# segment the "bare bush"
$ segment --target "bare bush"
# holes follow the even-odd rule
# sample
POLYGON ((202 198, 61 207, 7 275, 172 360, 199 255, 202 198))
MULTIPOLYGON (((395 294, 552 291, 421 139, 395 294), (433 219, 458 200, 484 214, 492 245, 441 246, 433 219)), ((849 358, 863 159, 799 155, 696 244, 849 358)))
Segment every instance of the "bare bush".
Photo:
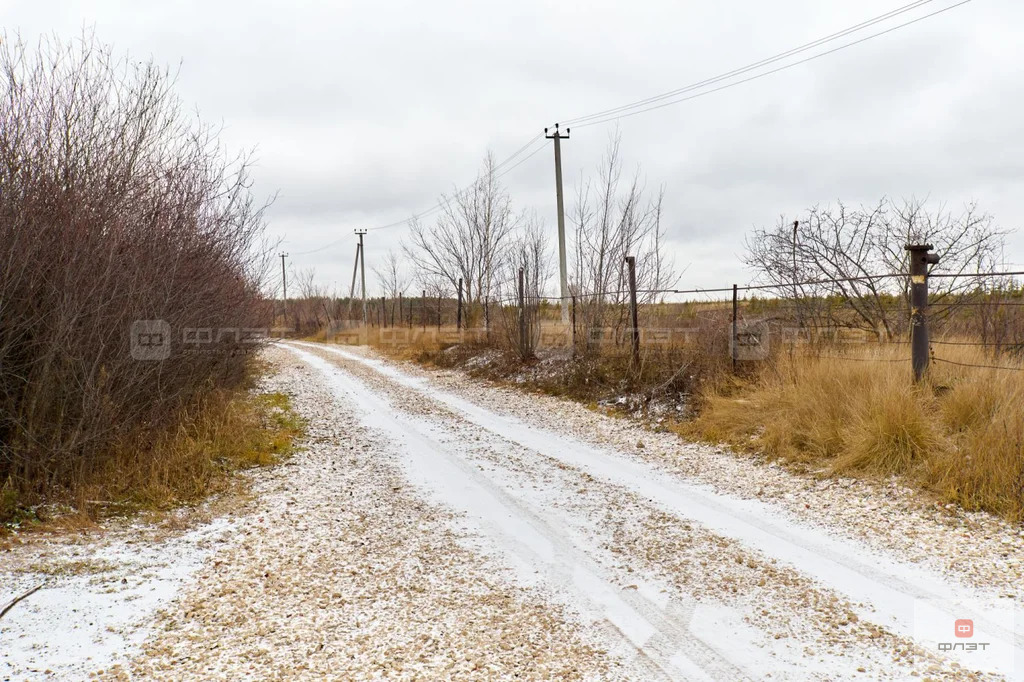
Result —
POLYGON ((88 34, 71 44, 48 38, 34 48, 7 34, 0 41, 0 299, 0 484, 41 495, 69 484, 100 465, 106 452, 118 441, 173 423, 178 410, 212 388, 236 386, 246 375, 246 343, 213 344, 220 352, 196 352, 182 341, 186 329, 209 330, 211 334, 267 323, 260 293, 270 254, 261 244, 264 207, 251 196, 248 156, 226 157, 213 128, 185 118, 169 72, 151 63, 118 58, 88 34), (133 359, 130 332, 134 320, 165 320, 172 331, 169 357, 161 362, 133 359))

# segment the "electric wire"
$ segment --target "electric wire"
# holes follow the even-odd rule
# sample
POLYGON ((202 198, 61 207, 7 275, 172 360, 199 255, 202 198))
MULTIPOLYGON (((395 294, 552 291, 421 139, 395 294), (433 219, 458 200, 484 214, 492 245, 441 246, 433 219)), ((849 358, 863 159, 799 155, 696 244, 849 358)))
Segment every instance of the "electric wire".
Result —
POLYGON ((815 48, 918 8, 936 0, 918 0, 839 31, 813 41, 732 70, 679 88, 630 103, 590 114, 560 121, 564 125, 571 126, 595 119, 637 108, 705 87, 777 62, 789 57, 815 48))
POLYGON ((572 127, 583 128, 615 121, 691 100, 718 92, 784 71, 885 35, 967 4, 974 0, 963 0, 949 6, 895 26, 791 63, 707 90, 701 91, 691 95, 641 108, 627 111, 605 117, 576 124, 572 127))

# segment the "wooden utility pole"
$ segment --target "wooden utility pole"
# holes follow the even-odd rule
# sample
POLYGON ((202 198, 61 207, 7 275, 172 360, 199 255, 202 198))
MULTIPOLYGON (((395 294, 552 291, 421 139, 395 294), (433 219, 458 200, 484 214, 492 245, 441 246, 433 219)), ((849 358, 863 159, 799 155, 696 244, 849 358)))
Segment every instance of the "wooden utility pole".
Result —
POLYGON ((365 251, 363 243, 363 237, 367 231, 365 230, 355 230, 355 234, 359 236, 359 254, 361 282, 361 292, 363 315, 362 314, 364 328, 367 324, 368 319, 367 310, 365 272, 365 251))
POLYGON ((286 328, 288 324, 287 315, 287 296, 286 275, 285 260, 288 256, 288 254, 283 252, 280 254, 282 265, 282 276, 283 294, 282 298, 283 310, 283 324, 286 328))
POLYGON ((630 291, 630 298, 631 320, 632 327, 631 331, 632 343, 632 361, 635 368, 639 368, 640 338, 638 323, 637 298, 635 266, 635 257, 631 256, 627 256, 626 261, 628 269, 628 280, 630 291))
POLYGON ((560 133, 558 124, 556 122, 553 134, 548 134, 548 128, 544 129, 546 138, 554 140, 554 149, 557 213, 560 277, 561 318, 563 324, 569 324, 569 296, 567 278, 567 262, 562 177, 561 162, 560 139, 569 139, 570 128, 567 128, 564 135, 560 133))

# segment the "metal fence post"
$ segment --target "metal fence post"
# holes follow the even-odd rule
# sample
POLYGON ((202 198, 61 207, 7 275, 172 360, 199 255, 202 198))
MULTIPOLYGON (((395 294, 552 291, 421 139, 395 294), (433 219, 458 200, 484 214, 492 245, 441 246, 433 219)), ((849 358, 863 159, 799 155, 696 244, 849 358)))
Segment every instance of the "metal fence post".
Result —
POLYGON ((457 305, 457 315, 456 324, 457 330, 462 330, 463 298, 463 279, 459 278, 458 286, 457 305))
POLYGON ((630 291, 631 325, 632 325, 631 335, 632 339, 632 360, 635 367, 639 367, 640 337, 638 323, 638 315, 636 293, 635 257, 631 256, 627 256, 626 261, 628 269, 628 280, 630 291))
POLYGON ((738 330, 738 288, 736 284, 733 284, 732 291, 732 310, 731 333, 731 340, 730 342, 732 365, 734 373, 737 368, 738 348, 737 350, 738 330))
POLYGON ((908 245, 904 249, 909 252, 910 269, 911 309, 911 340, 913 376, 915 383, 922 379, 929 366, 929 332, 927 322, 928 294, 928 274, 929 266, 939 263, 939 255, 931 253, 933 246, 929 244, 908 245))
POLYGON ((572 355, 574 358, 576 354, 576 296, 572 294, 571 301, 571 326, 572 324, 571 333, 572 355))
POLYGON ((521 356, 526 360, 527 354, 527 323, 525 303, 524 269, 520 268, 518 272, 519 321, 520 347, 521 356))

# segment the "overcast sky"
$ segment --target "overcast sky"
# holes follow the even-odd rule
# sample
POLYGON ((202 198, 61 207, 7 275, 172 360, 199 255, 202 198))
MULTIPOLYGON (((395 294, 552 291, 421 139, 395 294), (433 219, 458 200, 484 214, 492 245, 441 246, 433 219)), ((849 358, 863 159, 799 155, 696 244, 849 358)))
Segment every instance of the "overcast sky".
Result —
MULTIPOLYGON (((882 14, 910 0, 862 0, 856 3, 797 0, 710 2, 593 0, 578 3, 447 1, 269 2, 1 1, 4 27, 31 39, 46 31, 73 38, 86 26, 118 50, 182 67, 178 91, 206 120, 223 122, 228 145, 257 148, 256 192, 279 195, 269 214, 269 233, 294 255, 342 238, 337 246, 291 259, 294 267, 314 267, 326 286, 347 289, 355 243, 353 231, 403 219, 434 204, 439 193, 470 182, 488 148, 501 160, 551 123, 630 102, 728 71, 882 14)), ((639 164, 650 187, 666 187, 666 224, 676 262, 687 268, 680 286, 720 286, 751 279, 740 260, 743 238, 751 229, 829 201, 871 202, 884 195, 930 197, 953 208, 974 199, 1006 229, 1024 226, 1024 77, 1024 4, 1016 0, 974 0, 957 9, 853 48, 738 87, 621 121, 622 152, 630 169, 639 164)), ((516 207, 536 210, 555 233, 553 157, 548 147, 504 178, 516 207)), ((597 163, 616 124, 577 129, 562 147, 567 190, 597 163)), ((403 239, 403 227, 368 234, 366 259, 368 268, 403 239)), ((1007 260, 1024 265, 1024 234, 1012 236, 1007 260)), ((936 1, 894 23, 954 3, 936 1)))

